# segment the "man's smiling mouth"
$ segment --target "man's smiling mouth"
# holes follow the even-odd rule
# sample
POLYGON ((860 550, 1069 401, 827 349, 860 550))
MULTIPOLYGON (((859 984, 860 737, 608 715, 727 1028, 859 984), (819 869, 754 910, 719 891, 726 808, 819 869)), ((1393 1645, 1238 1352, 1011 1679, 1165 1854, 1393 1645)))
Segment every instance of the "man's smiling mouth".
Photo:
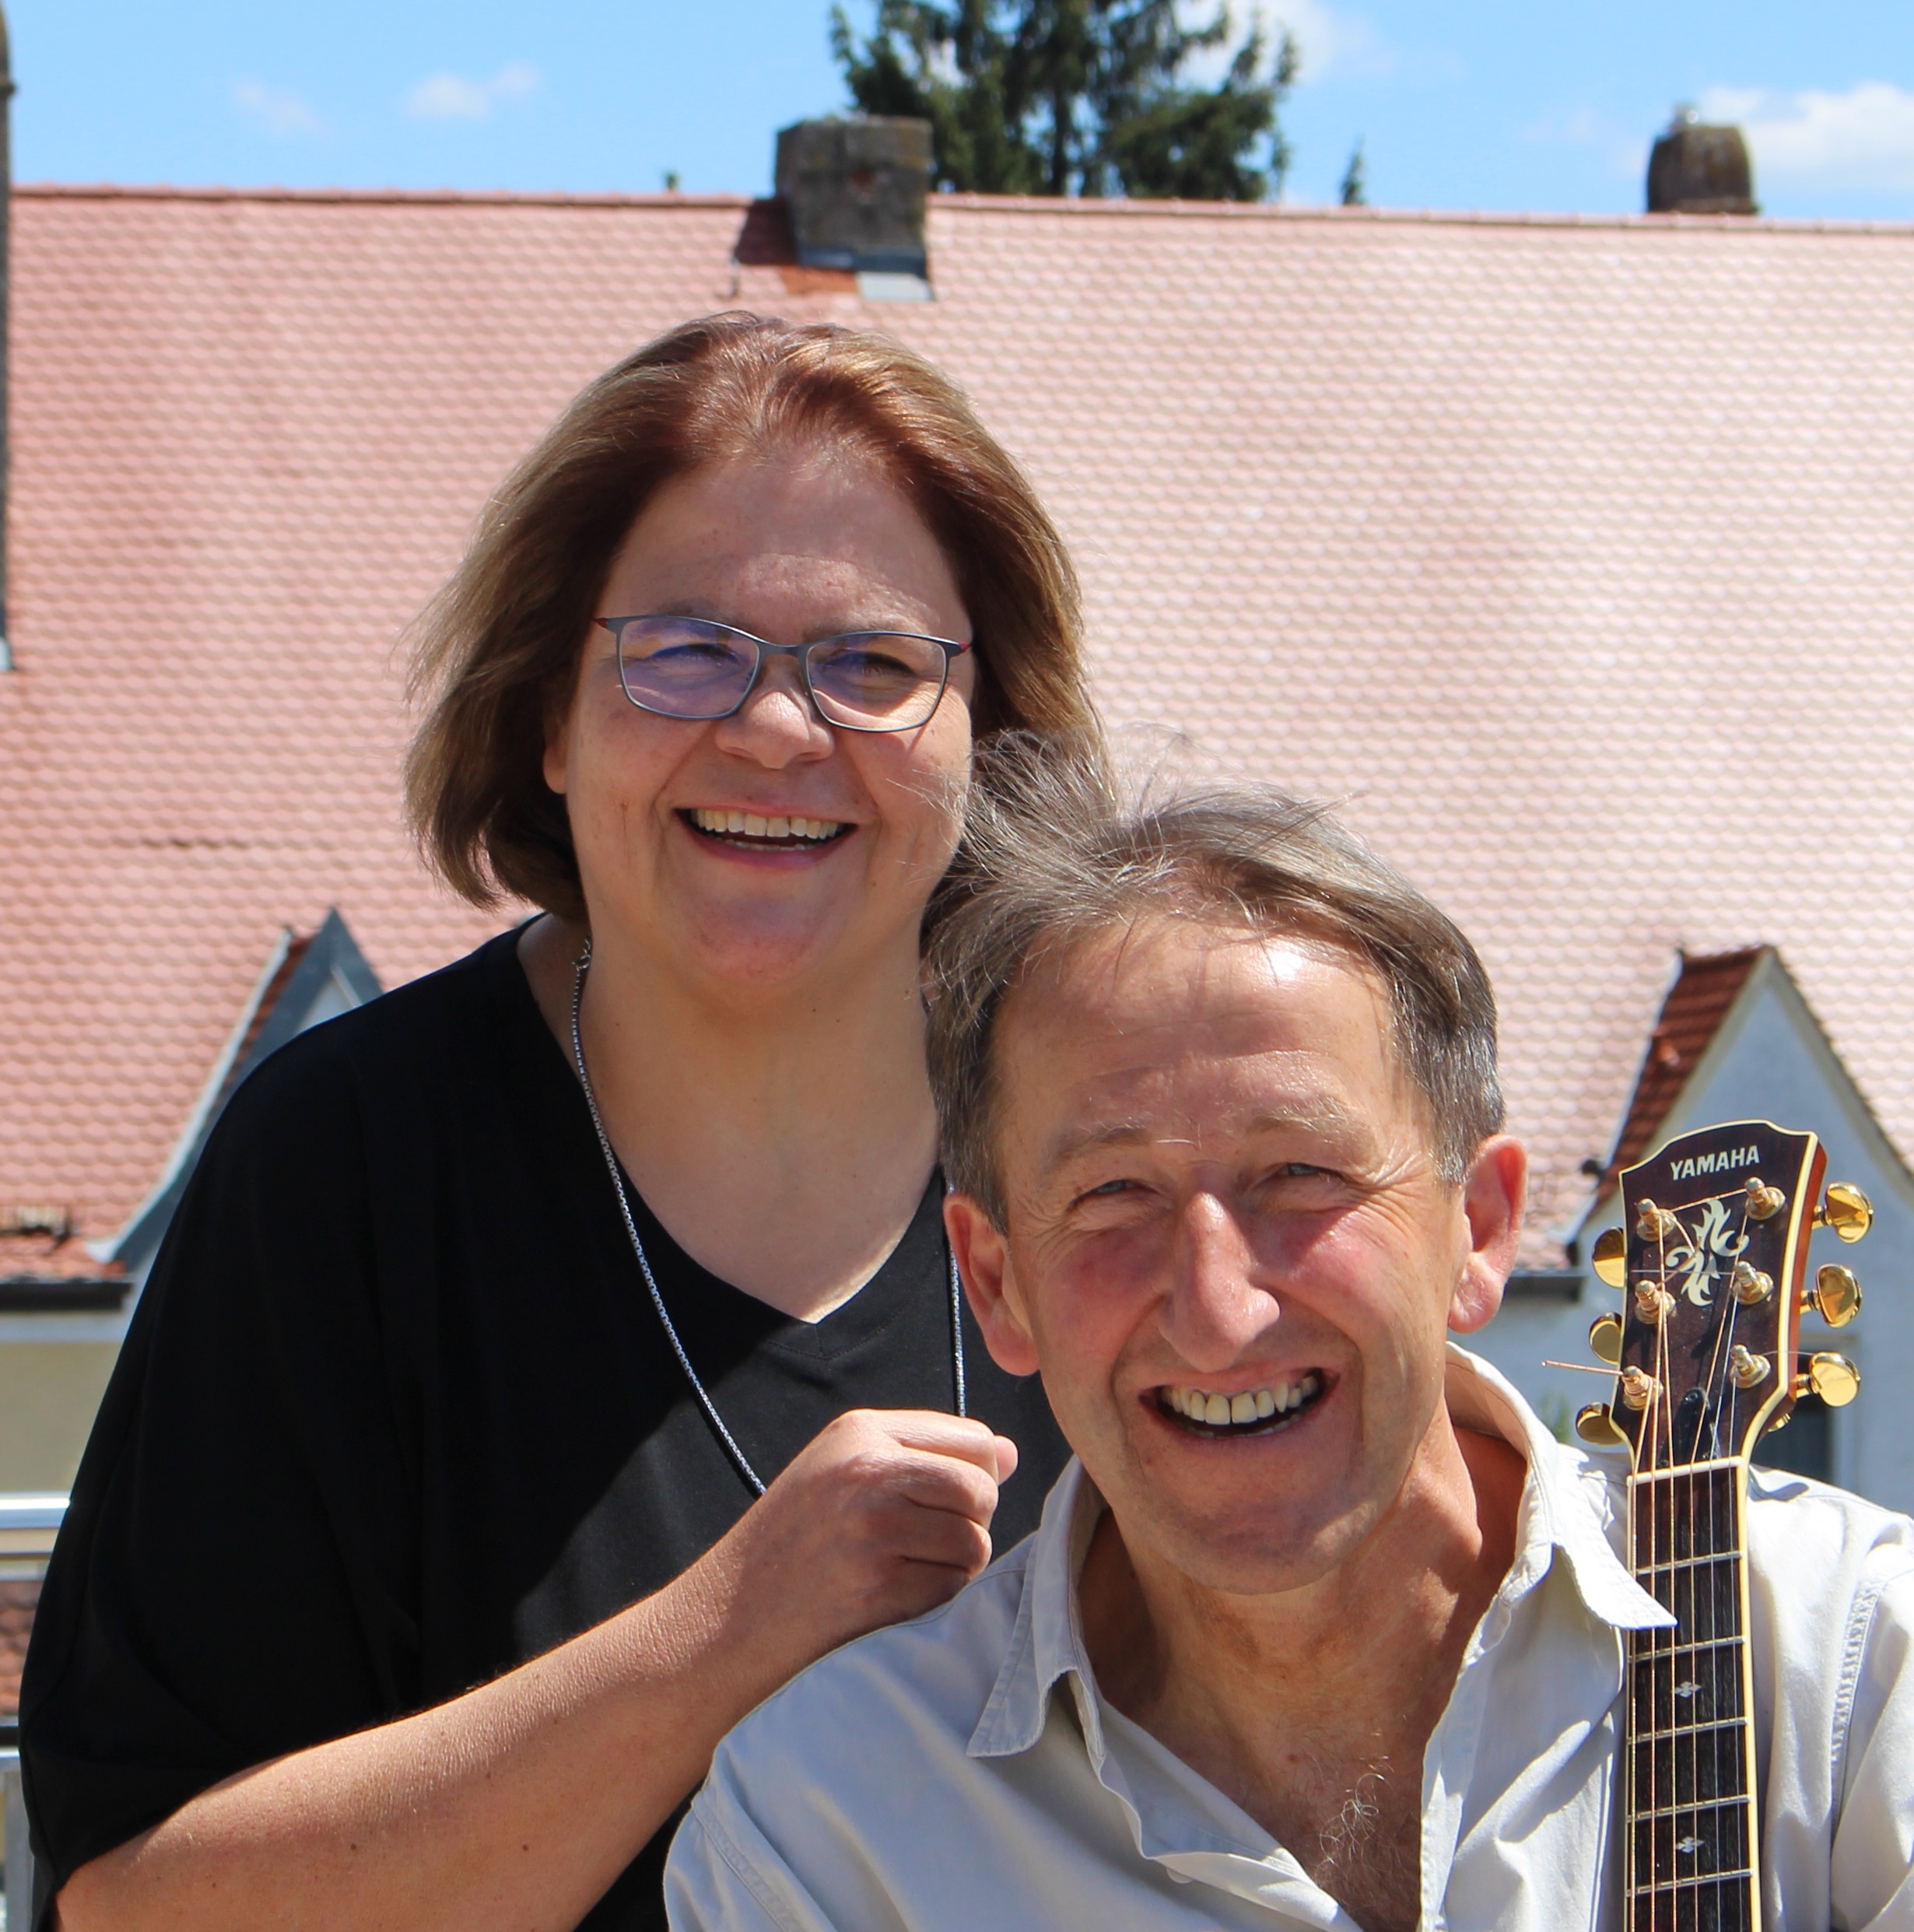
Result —
POLYGON ((1325 1385, 1321 1373, 1313 1369, 1265 1386, 1226 1394, 1186 1385, 1167 1385, 1156 1390, 1157 1404, 1164 1414, 1194 1433, 1214 1436, 1271 1432, 1286 1424, 1319 1399, 1325 1385))
POLYGON ((794 850, 815 848, 836 840, 853 828, 844 822, 826 820, 798 815, 769 815, 727 808, 696 808, 679 815, 696 833, 746 850, 794 850))

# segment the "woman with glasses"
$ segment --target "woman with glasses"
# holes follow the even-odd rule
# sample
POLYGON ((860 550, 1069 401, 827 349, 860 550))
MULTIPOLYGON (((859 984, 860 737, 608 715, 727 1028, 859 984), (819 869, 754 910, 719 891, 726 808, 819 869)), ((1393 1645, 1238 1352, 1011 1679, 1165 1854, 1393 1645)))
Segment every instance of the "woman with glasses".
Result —
POLYGON ((305 1036, 262 1066, 227 1108, 154 1271, 89 1450, 40 1606, 23 1730, 37 1839, 66 1929, 652 1927, 668 1829, 725 1728, 808 1661, 864 1630, 934 1608, 1028 1527, 1064 1453, 1039 1387, 997 1371, 969 1322, 945 1239, 917 970, 920 933, 957 842, 975 738, 997 728, 1091 738, 1068 559, 1031 489, 943 377, 883 338, 726 316, 676 330, 592 384, 491 503, 465 563, 422 621, 419 667, 428 710, 408 770, 414 822, 440 874, 468 899, 543 910, 461 962, 305 1036))

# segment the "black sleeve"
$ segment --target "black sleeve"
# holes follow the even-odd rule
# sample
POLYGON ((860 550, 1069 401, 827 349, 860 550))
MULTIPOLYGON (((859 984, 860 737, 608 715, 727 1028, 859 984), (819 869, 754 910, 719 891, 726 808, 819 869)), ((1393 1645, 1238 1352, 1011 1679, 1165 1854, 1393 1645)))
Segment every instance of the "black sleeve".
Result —
POLYGON ((361 1102, 351 1074, 329 1054, 321 1029, 267 1062, 233 1099, 208 1145, 149 1278, 91 1436, 41 1596, 23 1688, 22 1748, 33 1839, 57 1888, 79 1867, 158 1822, 215 1782, 260 1762, 390 1719, 416 1706, 419 1676, 417 1485, 397 1311, 371 1253, 361 1102))

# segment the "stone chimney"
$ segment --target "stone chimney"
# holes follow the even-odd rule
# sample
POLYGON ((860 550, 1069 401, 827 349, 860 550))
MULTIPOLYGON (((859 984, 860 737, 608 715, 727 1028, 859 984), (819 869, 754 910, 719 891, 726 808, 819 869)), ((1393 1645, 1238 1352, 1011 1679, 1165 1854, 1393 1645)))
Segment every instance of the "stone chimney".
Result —
POLYGON ((1702 124, 1694 107, 1677 107, 1669 127, 1655 142, 1648 167, 1646 205, 1649 213, 1755 215, 1760 211, 1753 197, 1751 168, 1746 143, 1738 127, 1702 124))
POLYGON ((775 187, 787 211, 800 265, 868 275, 926 277, 925 213, 931 160, 931 128, 928 121, 904 117, 858 117, 801 122, 781 131, 777 138, 775 187))

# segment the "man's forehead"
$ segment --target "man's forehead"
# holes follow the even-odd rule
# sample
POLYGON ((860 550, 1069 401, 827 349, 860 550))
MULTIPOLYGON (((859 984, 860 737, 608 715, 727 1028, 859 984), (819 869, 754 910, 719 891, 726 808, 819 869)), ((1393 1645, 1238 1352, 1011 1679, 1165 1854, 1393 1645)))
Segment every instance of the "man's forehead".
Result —
POLYGON ((999 1072, 1010 1107, 1038 1131, 1046 1150, 1163 1137, 1190 1108, 1227 1114, 1231 1132, 1288 1125, 1346 1131, 1396 1086, 1386 998, 1366 964, 1310 938, 1159 921, 1159 931, 1109 934, 1043 959, 1008 1003, 1000 1023, 999 1072), (1070 1119, 1038 1123, 1062 1107, 1070 1119))
POLYGON ((1197 1028, 1227 1028, 1233 1019, 1264 1026, 1289 1017, 1303 1024, 1324 997, 1365 1012, 1383 1033, 1388 1028, 1387 994, 1370 962, 1333 938, 1302 931, 1260 931, 1239 924, 1158 915, 1081 938, 1047 944, 1036 950, 1004 1002, 999 1023, 1004 1029, 1052 1041, 1106 1033, 1134 1039, 1140 1051, 1173 1051, 1197 1028))

